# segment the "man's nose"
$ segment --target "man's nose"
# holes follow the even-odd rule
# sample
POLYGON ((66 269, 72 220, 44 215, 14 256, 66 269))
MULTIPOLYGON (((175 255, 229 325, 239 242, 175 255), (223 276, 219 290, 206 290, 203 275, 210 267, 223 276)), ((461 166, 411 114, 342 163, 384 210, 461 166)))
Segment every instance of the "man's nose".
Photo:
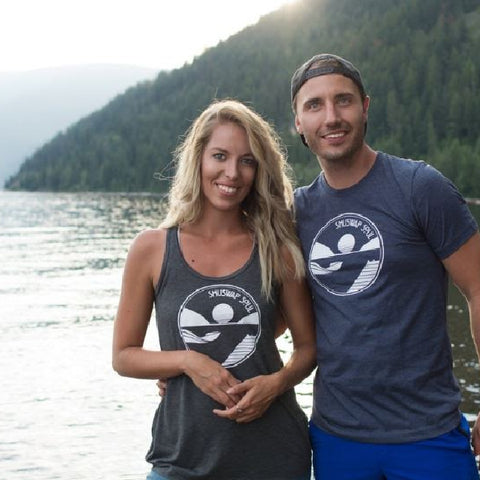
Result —
POLYGON ((339 118, 338 111, 337 107, 334 102, 326 102, 325 107, 325 120, 326 124, 337 123, 339 118))

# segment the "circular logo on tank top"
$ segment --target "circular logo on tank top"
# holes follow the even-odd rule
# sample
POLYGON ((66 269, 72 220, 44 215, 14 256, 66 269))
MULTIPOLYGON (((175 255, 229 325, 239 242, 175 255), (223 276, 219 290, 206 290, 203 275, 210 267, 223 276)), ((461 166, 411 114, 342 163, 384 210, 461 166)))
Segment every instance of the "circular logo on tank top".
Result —
POLYGON ((346 213, 331 219, 318 233, 314 239, 310 253, 308 265, 311 275, 319 285, 334 295, 345 296, 359 293, 367 289, 374 284, 382 267, 384 255, 383 239, 376 225, 366 217, 353 213, 346 213))
POLYGON ((241 288, 226 284, 219 284, 198 289, 188 296, 180 308, 178 316, 178 325, 180 334, 187 349, 194 350, 207 355, 227 368, 237 366, 253 354, 261 332, 260 315, 259 307, 251 295, 241 288))

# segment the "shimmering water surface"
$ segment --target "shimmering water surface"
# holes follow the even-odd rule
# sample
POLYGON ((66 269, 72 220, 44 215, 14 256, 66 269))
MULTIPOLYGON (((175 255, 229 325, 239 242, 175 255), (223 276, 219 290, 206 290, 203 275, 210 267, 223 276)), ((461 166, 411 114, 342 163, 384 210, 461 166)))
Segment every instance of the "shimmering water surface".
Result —
MULTIPOLYGON (((119 377, 111 370, 111 340, 113 320, 119 293, 123 264, 130 241, 141 229, 157 226, 162 216, 162 197, 150 195, 21 193, 0 192, 0 318, 2 387, 0 391, 0 479, 17 480, 33 477, 38 480, 71 479, 144 479, 149 468, 143 457, 149 445, 151 419, 159 400, 154 382, 119 377)), ((471 419, 480 406, 478 366, 470 336, 465 301, 453 290, 450 299, 449 320, 455 359, 455 370, 464 392, 463 409, 471 419)), ((311 408, 311 377, 297 388, 300 403, 308 415, 311 408)), ((147 346, 157 348, 158 342, 154 328, 147 332, 147 346)), ((286 355, 289 349, 289 337, 284 335, 278 342, 286 355)), ((480 219, 480 207, 471 207, 476 216, 480 219)))

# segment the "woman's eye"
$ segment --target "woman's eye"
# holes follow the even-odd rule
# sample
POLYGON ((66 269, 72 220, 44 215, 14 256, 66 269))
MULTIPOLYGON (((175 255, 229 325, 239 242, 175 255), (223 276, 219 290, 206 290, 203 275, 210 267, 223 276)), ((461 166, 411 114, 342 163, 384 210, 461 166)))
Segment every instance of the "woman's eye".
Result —
POLYGON ((220 153, 214 153, 213 156, 215 159, 220 160, 224 160, 225 158, 225 154, 218 152, 220 153))
POLYGON ((257 161, 252 157, 246 157, 242 159, 242 163, 246 165, 252 166, 256 166, 257 165, 257 161))

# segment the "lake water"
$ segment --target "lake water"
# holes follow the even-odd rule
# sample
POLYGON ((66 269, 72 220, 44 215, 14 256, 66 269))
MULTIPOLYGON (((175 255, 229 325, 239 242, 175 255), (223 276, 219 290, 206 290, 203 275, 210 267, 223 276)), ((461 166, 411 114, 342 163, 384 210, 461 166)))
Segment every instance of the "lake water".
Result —
MULTIPOLYGON (((159 399, 154 382, 119 377, 111 368, 111 342, 113 319, 118 299, 124 260, 131 240, 141 229, 157 226, 162 217, 162 198, 152 195, 92 194, 61 194, 0 192, 0 318, 2 387, 0 391, 0 478, 15 480, 34 478, 38 480, 71 479, 144 479, 149 469, 143 457, 149 446, 151 420, 159 399)), ((464 392, 463 409, 471 421, 480 407, 480 391, 478 365, 469 331, 468 318, 463 298, 452 289, 449 304, 449 322, 455 359, 455 370, 464 392)), ((297 388, 300 403, 308 415, 311 408, 311 377, 297 388)), ((158 341, 154 329, 149 327, 146 343, 149 348, 157 348, 158 341)), ((289 349, 289 337, 284 335, 278 342, 285 355, 289 349)), ((471 209, 480 219, 480 205, 471 209)))

